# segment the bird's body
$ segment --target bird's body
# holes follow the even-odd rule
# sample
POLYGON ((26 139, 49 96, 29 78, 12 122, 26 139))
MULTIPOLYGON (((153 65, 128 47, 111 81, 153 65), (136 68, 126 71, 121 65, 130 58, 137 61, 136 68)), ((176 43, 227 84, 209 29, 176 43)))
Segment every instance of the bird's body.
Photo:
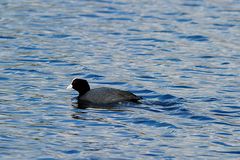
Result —
POLYGON ((87 81, 83 79, 73 79, 71 84, 67 87, 68 89, 72 88, 79 92, 78 100, 80 103, 89 104, 87 103, 96 104, 109 104, 127 101, 130 102, 138 102, 141 98, 128 91, 126 91, 118 89, 106 87, 102 87, 93 89, 90 89, 90 87, 87 81))
POLYGON ((105 104, 114 103, 126 101, 137 102, 141 98, 128 91, 124 91, 119 89, 110 88, 106 87, 100 87, 102 88, 98 88, 92 89, 87 92, 83 95, 80 95, 79 98, 80 101, 88 102, 98 104, 100 104, 107 103, 105 104))

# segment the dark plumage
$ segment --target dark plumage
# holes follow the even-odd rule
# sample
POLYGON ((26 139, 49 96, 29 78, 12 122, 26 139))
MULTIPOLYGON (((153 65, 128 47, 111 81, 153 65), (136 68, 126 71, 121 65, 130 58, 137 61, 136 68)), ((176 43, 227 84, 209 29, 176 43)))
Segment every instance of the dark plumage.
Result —
POLYGON ((140 97, 139 97, 128 91, 123 91, 123 90, 105 87, 96 88, 94 89, 90 89, 90 87, 87 81, 83 79, 78 79, 76 78, 72 80, 72 83, 66 88, 68 89, 72 88, 79 92, 79 95, 78 100, 82 102, 88 103, 99 104, 110 104, 114 103, 127 101, 132 102, 136 102, 142 98, 140 97))

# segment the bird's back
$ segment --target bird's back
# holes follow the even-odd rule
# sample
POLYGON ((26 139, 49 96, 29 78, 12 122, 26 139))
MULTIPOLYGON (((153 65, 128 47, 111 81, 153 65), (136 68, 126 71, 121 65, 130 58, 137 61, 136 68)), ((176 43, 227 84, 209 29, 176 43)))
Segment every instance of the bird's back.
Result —
POLYGON ((119 89, 110 88, 106 87, 100 87, 102 88, 97 88, 89 90, 88 92, 78 98, 80 99, 78 100, 83 101, 98 104, 104 104, 115 103, 125 101, 133 101, 135 102, 141 99, 141 98, 128 91, 124 91, 119 89))

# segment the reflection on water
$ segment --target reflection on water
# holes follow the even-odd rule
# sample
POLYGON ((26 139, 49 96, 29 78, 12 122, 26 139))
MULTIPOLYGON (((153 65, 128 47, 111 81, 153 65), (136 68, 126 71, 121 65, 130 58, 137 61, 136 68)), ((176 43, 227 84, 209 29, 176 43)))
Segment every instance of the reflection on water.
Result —
POLYGON ((0 80, 1 84, 0 91, 0 159, 68 159, 219 159, 238 159, 240 150, 239 140, 240 134, 239 125, 240 106, 239 99, 240 88, 239 77, 240 73, 239 66, 239 10, 240 4, 239 0, 219 1, 192 0, 174 1, 141 0, 125 1, 109 0, 94 1, 85 0, 77 1, 37 1, 32 2, 21 0, 17 3, 9 0, 1 0, 0 5, 0 80), (64 89, 74 77, 78 77, 89 80, 93 87, 106 86, 130 91, 143 98, 140 104, 130 103, 124 103, 106 106, 87 106, 77 103, 76 99, 72 98, 77 96, 76 92, 69 92, 64 89))

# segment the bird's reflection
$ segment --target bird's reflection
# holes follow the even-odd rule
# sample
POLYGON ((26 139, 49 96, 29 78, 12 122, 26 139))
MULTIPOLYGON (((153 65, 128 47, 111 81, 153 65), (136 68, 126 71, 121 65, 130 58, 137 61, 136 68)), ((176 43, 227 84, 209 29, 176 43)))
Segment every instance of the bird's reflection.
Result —
POLYGON ((123 103, 111 104, 96 104, 92 103, 82 102, 76 101, 78 102, 73 102, 72 105, 74 108, 83 109, 91 108, 102 109, 114 110, 118 108, 119 108, 119 106, 123 103))
MULTIPOLYGON (((89 117, 85 118, 87 117, 83 114, 85 114, 89 113, 90 112, 88 111, 93 109, 97 111, 104 110, 119 112, 127 111, 130 109, 126 106, 128 106, 128 103, 120 102, 122 103, 112 104, 95 104, 82 102, 76 101, 78 102, 72 102, 72 107, 76 109, 76 110, 73 111, 76 112, 72 114, 72 118, 76 119, 85 120, 89 120, 89 117), (88 109, 90 110, 87 110, 88 109)), ((99 120, 97 121, 101 121, 101 119, 98 119, 99 120)), ((98 120, 96 119, 94 119, 94 120, 98 120)))

